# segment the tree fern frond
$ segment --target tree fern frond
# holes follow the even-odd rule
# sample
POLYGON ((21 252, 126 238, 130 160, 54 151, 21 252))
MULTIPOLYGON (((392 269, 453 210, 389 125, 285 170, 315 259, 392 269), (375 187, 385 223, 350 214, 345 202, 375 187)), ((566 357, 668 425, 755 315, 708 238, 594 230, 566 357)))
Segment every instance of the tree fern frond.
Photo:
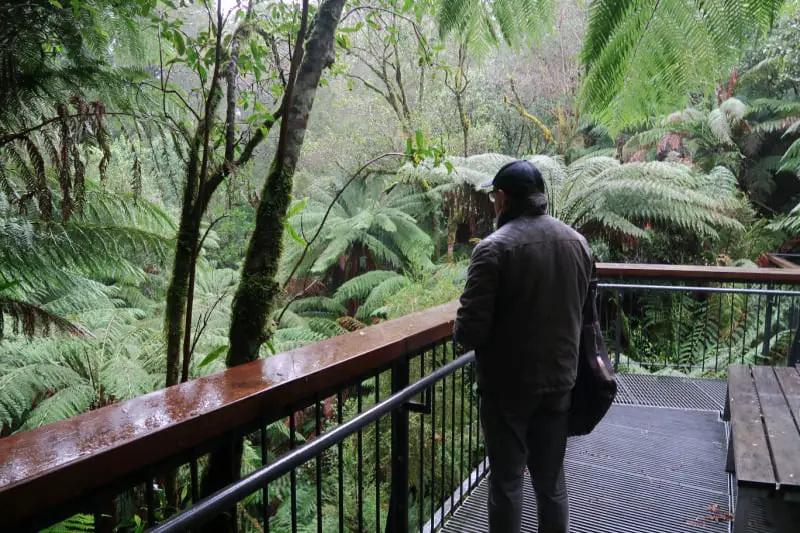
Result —
POLYGON ((371 291, 386 281, 392 279, 404 277, 392 271, 387 271, 375 270, 355 277, 342 284, 337 290, 335 295, 335 299, 343 304, 354 299, 364 299, 368 297, 371 291))
POLYGON ((776 0, 761 2, 732 1, 728 2, 696 3, 679 0, 662 0, 632 1, 598 0, 590 5, 588 31, 583 45, 582 58, 588 72, 581 89, 581 99, 586 110, 615 132, 629 125, 640 124, 653 116, 667 113, 685 104, 690 91, 712 89, 720 73, 734 64, 744 43, 757 34, 770 28, 775 16, 783 2, 776 0))
POLYGON ((88 411, 92 404, 97 398, 97 392, 89 385, 82 381, 59 390, 39 403, 27 416, 25 423, 21 426, 20 431, 34 429, 57 421, 66 419, 88 411))
POLYGON ((393 295, 409 284, 409 280, 404 276, 398 275, 393 277, 389 277, 376 285, 370 291, 368 296, 359 307, 356 314, 356 318, 363 321, 373 316, 375 312, 386 304, 393 295))
POLYGON ((82 514, 72 516, 68 519, 41 531, 41 533, 93 533, 95 529, 94 515, 82 514))
POLYGON ((442 37, 459 32, 473 51, 481 51, 487 49, 487 45, 496 45, 500 38, 508 44, 514 45, 526 37, 535 39, 548 29, 553 20, 556 3, 552 0, 496 0, 492 2, 481 2, 477 0, 440 0, 437 9, 437 20, 442 37))

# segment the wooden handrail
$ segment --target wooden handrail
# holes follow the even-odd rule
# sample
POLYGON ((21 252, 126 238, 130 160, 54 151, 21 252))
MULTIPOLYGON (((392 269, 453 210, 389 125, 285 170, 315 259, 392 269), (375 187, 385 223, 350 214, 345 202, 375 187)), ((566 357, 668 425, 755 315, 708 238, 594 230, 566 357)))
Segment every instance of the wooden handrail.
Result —
MULTIPOLYGON (((263 418, 265 413, 281 411, 322 391, 348 382, 405 354, 419 351, 450 336, 458 304, 454 302, 251 363, 213 375, 164 389, 39 428, 0 439, 0 524, 0 530, 36 515, 43 509, 54 508, 97 489, 263 418)), ((800 284, 800 269, 767 269, 600 263, 598 267, 598 276, 608 279, 696 280, 785 284, 800 284)))
POLYGON ((602 278, 613 278, 625 280, 647 279, 676 280, 700 280, 724 282, 739 282, 783 284, 800 284, 800 270, 794 270, 774 268, 757 268, 678 265, 645 264, 603 263, 597 263, 598 276, 602 278))
POLYGON ((36 515, 43 509, 54 508, 130 475, 260 419, 268 413, 282 410, 333 386, 346 383, 405 354, 419 351, 451 335, 457 304, 451 303, 244 365, 210 376, 197 379, 35 429, 0 439, 0 531, 36 515))

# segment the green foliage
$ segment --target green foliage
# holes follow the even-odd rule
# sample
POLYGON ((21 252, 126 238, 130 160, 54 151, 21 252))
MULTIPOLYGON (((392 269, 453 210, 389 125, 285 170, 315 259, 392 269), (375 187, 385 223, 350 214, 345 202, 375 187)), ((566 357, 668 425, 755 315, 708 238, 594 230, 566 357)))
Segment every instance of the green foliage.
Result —
POLYGON ((132 398, 152 391, 161 380, 163 362, 158 355, 161 345, 153 331, 140 325, 123 309, 111 315, 97 341, 36 339, 32 341, 20 340, 6 340, 0 355, 0 425, 6 425, 14 431, 30 429, 61 420, 116 401, 132 398))
POLYGON ((360 303, 355 318, 363 321, 374 316, 392 296, 408 284, 408 279, 404 276, 395 272, 378 270, 365 273, 349 280, 343 284, 337 289, 335 297, 338 302, 345 303, 351 300, 356 300, 360 303))
POLYGON ((793 338, 791 305, 784 301, 772 301, 771 330, 767 337, 765 327, 769 299, 763 296, 751 296, 739 294, 714 293, 705 295, 663 291, 648 291, 635 295, 634 305, 622 304, 629 309, 623 312, 623 340, 627 358, 623 367, 645 370, 672 368, 680 375, 701 376, 717 376, 727 371, 728 364, 784 364, 793 338))
MULTIPOLYGON (((614 158, 603 156, 591 156, 580 159, 566 167, 562 158, 543 156, 525 156, 541 171, 546 182, 550 214, 575 228, 590 234, 594 228, 642 238, 649 237, 645 225, 649 223, 662 228, 677 228, 690 231, 702 238, 716 239, 722 229, 742 231, 742 224, 733 216, 745 205, 737 193, 735 177, 727 170, 718 166, 705 175, 684 165, 663 162, 622 164, 614 158)), ((475 186, 490 180, 503 164, 510 162, 513 158, 497 154, 485 154, 466 158, 449 158, 455 169, 453 178, 475 186)), ((425 169, 432 175, 443 174, 435 169, 425 169)))
POLYGON ((142 199, 136 200, 92 190, 87 195, 84 212, 65 223, 44 221, 11 208, 4 195, 0 195, 0 262, 3 279, 16 283, 2 292, 6 302, 2 309, 16 321, 21 320, 26 334, 33 335, 37 329, 44 333, 51 324, 69 332, 78 333, 80 328, 71 326, 63 316, 69 311, 108 307, 111 297, 102 284, 92 281, 96 279, 134 283, 143 282, 146 278, 143 266, 163 264, 166 260, 173 226, 171 220, 156 206, 142 199))
MULTIPOLYGON (((330 213, 318 237, 310 246, 296 274, 297 277, 325 274, 342 260, 351 266, 342 267, 347 278, 364 270, 367 262, 379 267, 399 269, 408 266, 424 266, 429 264, 433 246, 431 239, 418 225, 420 216, 431 212, 427 193, 392 183, 391 176, 371 175, 353 182, 335 199, 344 186, 341 180, 312 190, 306 210, 288 220, 298 234, 310 240, 317 231, 330 206, 330 213)), ((305 247, 289 240, 283 264, 284 277, 301 258, 305 247)))
POLYGON ((673 113, 660 120, 654 128, 632 135, 623 148, 623 158, 641 160, 644 152, 656 151, 655 158, 676 158, 690 162, 707 172, 717 166, 724 166, 736 175, 743 188, 762 203, 776 190, 776 177, 779 172, 793 171, 800 142, 790 143, 798 134, 797 128, 800 124, 800 102, 786 99, 755 99, 748 104, 732 96, 710 111, 694 108, 673 113), (787 149, 783 157, 772 154, 787 149))
POLYGON ((490 2, 482 2, 478 0, 439 0, 437 8, 437 20, 442 36, 458 32, 471 49, 484 52, 500 44, 501 40, 510 45, 519 44, 526 38, 537 38, 547 31, 553 20, 557 3, 552 0, 497 0, 490 2))
POLYGON ((40 533, 70 533, 91 532, 95 532, 94 521, 94 515, 79 514, 73 516, 66 520, 60 523, 45 529, 40 533))
POLYGON ((419 277, 412 279, 408 285, 393 295, 385 303, 386 311, 389 318, 396 318, 457 300, 460 296, 466 279, 467 262, 457 264, 447 264, 438 266, 434 269, 423 272, 419 277))
POLYGON ((686 105, 690 91, 711 92, 717 80, 724 77, 740 56, 744 45, 769 29, 775 21, 784 1, 772 0, 755 2, 735 1, 720 3, 697 3, 678 0, 648 0, 621 2, 610 0, 591 2, 589 25, 581 56, 587 71, 580 97, 586 110, 616 133, 628 126, 641 124, 653 117, 686 105))

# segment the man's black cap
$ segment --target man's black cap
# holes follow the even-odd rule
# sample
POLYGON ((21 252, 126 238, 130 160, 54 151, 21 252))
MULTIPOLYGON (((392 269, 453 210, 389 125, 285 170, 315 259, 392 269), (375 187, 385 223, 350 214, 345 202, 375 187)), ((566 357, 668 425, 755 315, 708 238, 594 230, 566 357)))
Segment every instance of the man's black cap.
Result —
POLYGON ((515 160, 505 165, 500 169, 492 180, 483 184, 482 187, 487 188, 491 187, 497 190, 502 190, 511 196, 518 197, 522 197, 537 193, 545 193, 545 184, 542 176, 539 170, 530 162, 526 160, 515 160))

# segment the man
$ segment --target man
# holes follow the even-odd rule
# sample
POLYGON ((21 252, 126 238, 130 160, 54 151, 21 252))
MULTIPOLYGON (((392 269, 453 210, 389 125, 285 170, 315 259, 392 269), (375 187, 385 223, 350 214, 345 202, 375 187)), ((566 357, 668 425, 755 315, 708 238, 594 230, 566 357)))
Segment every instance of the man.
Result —
POLYGON ((521 525, 523 475, 526 465, 536 494, 540 533, 567 533, 569 529, 569 508, 563 465, 568 432, 568 414, 572 389, 576 378, 583 305, 588 289, 592 266, 591 252, 585 239, 569 226, 547 215, 547 200, 544 181, 538 169, 528 161, 520 160, 505 165, 487 186, 492 186, 498 229, 477 245, 473 252, 455 326, 455 338, 462 346, 476 351, 479 389, 482 399, 481 417, 491 470, 489 504, 490 533, 519 533, 521 525))

